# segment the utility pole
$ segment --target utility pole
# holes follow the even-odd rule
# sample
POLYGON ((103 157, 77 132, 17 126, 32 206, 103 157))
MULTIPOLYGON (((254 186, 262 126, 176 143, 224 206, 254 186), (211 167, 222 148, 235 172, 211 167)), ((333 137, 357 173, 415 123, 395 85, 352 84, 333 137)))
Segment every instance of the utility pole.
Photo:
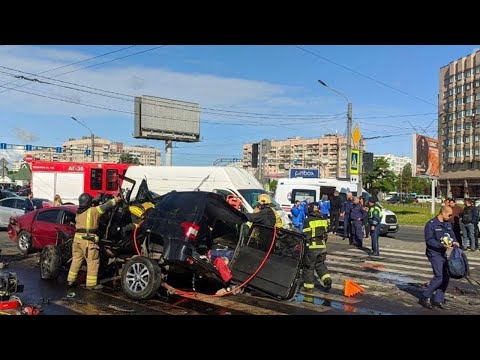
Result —
MULTIPOLYGON (((347 163, 346 175, 349 182, 350 178, 351 156, 352 134, 352 103, 347 100, 348 101, 347 110, 347 163)), ((360 175, 359 178, 360 180, 360 175)))
POLYGON ((335 89, 331 87, 321 80, 317 80, 322 86, 326 87, 332 91, 339 95, 346 100, 347 104, 347 153, 346 172, 346 176, 349 182, 350 180, 351 153, 352 139, 352 104, 348 98, 342 93, 335 89))
POLYGON ((358 167, 359 171, 358 175, 357 192, 357 196, 362 196, 363 192, 362 175, 363 168, 362 164, 363 160, 363 137, 361 137, 359 143, 359 156, 358 167))
POLYGON ((74 121, 78 123, 84 127, 88 130, 90 131, 91 135, 91 162, 94 162, 94 135, 92 130, 82 122, 81 122, 74 117, 71 117, 74 121))

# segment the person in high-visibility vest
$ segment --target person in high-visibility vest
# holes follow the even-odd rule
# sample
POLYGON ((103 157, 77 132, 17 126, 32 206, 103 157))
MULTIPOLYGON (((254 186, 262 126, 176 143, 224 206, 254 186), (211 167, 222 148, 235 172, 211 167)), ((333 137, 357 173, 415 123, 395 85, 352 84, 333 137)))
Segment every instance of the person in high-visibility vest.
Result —
POLYGON ((76 228, 72 248, 72 260, 67 279, 68 285, 73 286, 84 260, 87 262, 87 267, 86 288, 97 289, 103 287, 97 284, 98 276, 98 272, 100 261, 98 229, 99 221, 99 217, 104 213, 114 208, 115 204, 123 199, 118 195, 104 204, 97 206, 93 206, 93 199, 91 195, 87 193, 82 193, 79 198, 79 206, 76 215, 76 228))
POLYGON ((369 207, 368 217, 368 221, 370 228, 373 256, 379 256, 379 241, 378 243, 380 228, 381 220, 383 216, 382 210, 380 206, 376 204, 377 199, 371 196, 368 201, 369 207))
POLYGON ((312 292, 314 288, 314 269, 317 273, 317 274, 324 285, 325 290, 330 290, 332 283, 331 275, 328 273, 328 269, 325 263, 327 253, 326 246, 328 227, 328 222, 323 217, 319 210, 318 206, 315 205, 310 213, 303 230, 304 235, 306 235, 307 247, 308 248, 304 259, 304 280, 303 289, 307 292, 312 292))

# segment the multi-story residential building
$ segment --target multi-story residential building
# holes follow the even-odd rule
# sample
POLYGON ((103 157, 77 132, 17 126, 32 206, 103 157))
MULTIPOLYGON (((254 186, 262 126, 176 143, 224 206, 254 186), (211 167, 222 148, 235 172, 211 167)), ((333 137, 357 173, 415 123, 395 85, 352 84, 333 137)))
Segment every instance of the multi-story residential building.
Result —
MULTIPOLYGON (((159 149, 143 145, 139 146, 126 146, 120 142, 113 142, 107 139, 95 137, 94 142, 94 162, 101 162, 118 163, 121 155, 128 154, 134 158, 138 158, 139 162, 144 165, 161 165, 161 154, 159 149)), ((90 137, 83 137, 80 139, 70 139, 63 143, 62 153, 56 153, 56 148, 47 148, 40 150, 27 152, 27 155, 31 155, 35 160, 50 161, 61 161, 84 162, 90 162, 92 159, 91 154, 87 155, 86 151, 92 149, 92 142, 90 137)))
POLYGON ((383 158, 388 161, 389 165, 389 169, 395 173, 397 176, 401 173, 403 169, 408 163, 412 164, 412 159, 406 156, 396 156, 392 154, 385 154, 383 155, 376 155, 375 154, 374 159, 379 158, 383 158))
POLYGON ((448 196, 462 197, 480 197, 480 51, 477 51, 443 66, 440 70, 439 103, 438 111, 439 115, 438 123, 440 167, 439 183, 442 193, 448 196))
MULTIPOLYGON (((346 177, 346 137, 335 135, 326 135, 319 138, 309 139, 297 137, 284 140, 264 140, 260 142, 259 151, 259 160, 258 164, 260 172, 259 178, 266 177, 271 178, 288 177, 290 168, 314 168, 319 169, 320 177, 325 178, 346 177)), ((243 145, 243 153, 242 157, 243 167, 248 169, 252 167, 252 157, 253 143, 248 143, 243 145)))

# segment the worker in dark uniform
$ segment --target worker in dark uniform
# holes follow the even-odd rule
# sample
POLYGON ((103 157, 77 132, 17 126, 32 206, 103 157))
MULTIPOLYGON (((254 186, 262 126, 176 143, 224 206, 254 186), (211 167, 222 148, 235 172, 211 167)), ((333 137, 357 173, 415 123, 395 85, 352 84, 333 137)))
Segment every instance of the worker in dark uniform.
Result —
POLYGON ((326 250, 326 246, 328 227, 328 222, 323 217, 319 210, 318 206, 314 206, 312 211, 310 213, 303 230, 304 235, 306 235, 307 247, 307 251, 304 260, 304 282, 303 287, 305 292, 312 292, 314 288, 314 270, 315 270, 323 283, 325 290, 330 290, 332 284, 332 280, 325 263, 327 251, 326 250))
POLYGON ((79 207, 76 216, 76 230, 72 247, 72 262, 69 271, 67 280, 69 286, 73 286, 85 258, 87 262, 87 267, 86 288, 100 289, 101 285, 97 285, 99 264, 99 246, 98 244, 99 238, 96 233, 98 228, 98 220, 101 214, 113 208, 122 198, 118 195, 103 205, 92 207, 93 199, 91 195, 87 193, 82 193, 79 198, 79 207))
POLYGON ((369 226, 368 227, 371 237, 373 256, 379 256, 379 237, 381 220, 383 215, 382 210, 380 206, 376 204, 377 199, 371 196, 368 201, 369 207, 368 218, 368 222, 369 226))
POLYGON ((346 199, 343 205, 343 207, 341 215, 343 215, 344 219, 344 232, 342 240, 345 240, 345 238, 348 238, 351 246, 353 243, 352 235, 351 222, 350 215, 353 204, 353 196, 351 192, 347 192, 346 199))
POLYGON ((448 206, 442 206, 438 215, 434 218, 428 221, 424 230, 426 245, 426 255, 431 264, 433 270, 434 276, 423 293, 419 303, 426 308, 431 309, 435 306, 442 309, 449 309, 445 304, 444 295, 449 283, 449 276, 447 268, 447 261, 446 252, 447 248, 454 246, 455 247, 459 246, 449 220, 453 215, 452 208, 448 206))
POLYGON ((334 234, 336 234, 339 226, 339 216, 342 209, 342 202, 338 191, 336 190, 333 197, 331 201, 330 216, 330 231, 334 234))
POLYGON ((365 211, 362 205, 361 205, 358 197, 354 197, 350 212, 351 234, 351 241, 350 245, 353 245, 360 249, 363 248, 363 234, 364 236, 363 227, 363 222, 365 211))

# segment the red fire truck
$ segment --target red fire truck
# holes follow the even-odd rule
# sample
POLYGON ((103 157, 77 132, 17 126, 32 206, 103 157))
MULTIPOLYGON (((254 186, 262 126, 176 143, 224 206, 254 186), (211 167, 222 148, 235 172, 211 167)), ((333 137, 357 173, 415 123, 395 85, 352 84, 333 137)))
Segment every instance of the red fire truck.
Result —
POLYGON ((122 180, 118 178, 118 174, 124 175, 127 169, 131 164, 100 163, 82 162, 60 162, 38 161, 32 161, 30 165, 32 173, 31 187, 34 197, 50 199, 53 201, 55 194, 59 195, 64 203, 69 203, 78 204, 78 198, 80 194, 86 192, 95 197, 98 193, 115 194, 120 190, 118 185, 122 180))

